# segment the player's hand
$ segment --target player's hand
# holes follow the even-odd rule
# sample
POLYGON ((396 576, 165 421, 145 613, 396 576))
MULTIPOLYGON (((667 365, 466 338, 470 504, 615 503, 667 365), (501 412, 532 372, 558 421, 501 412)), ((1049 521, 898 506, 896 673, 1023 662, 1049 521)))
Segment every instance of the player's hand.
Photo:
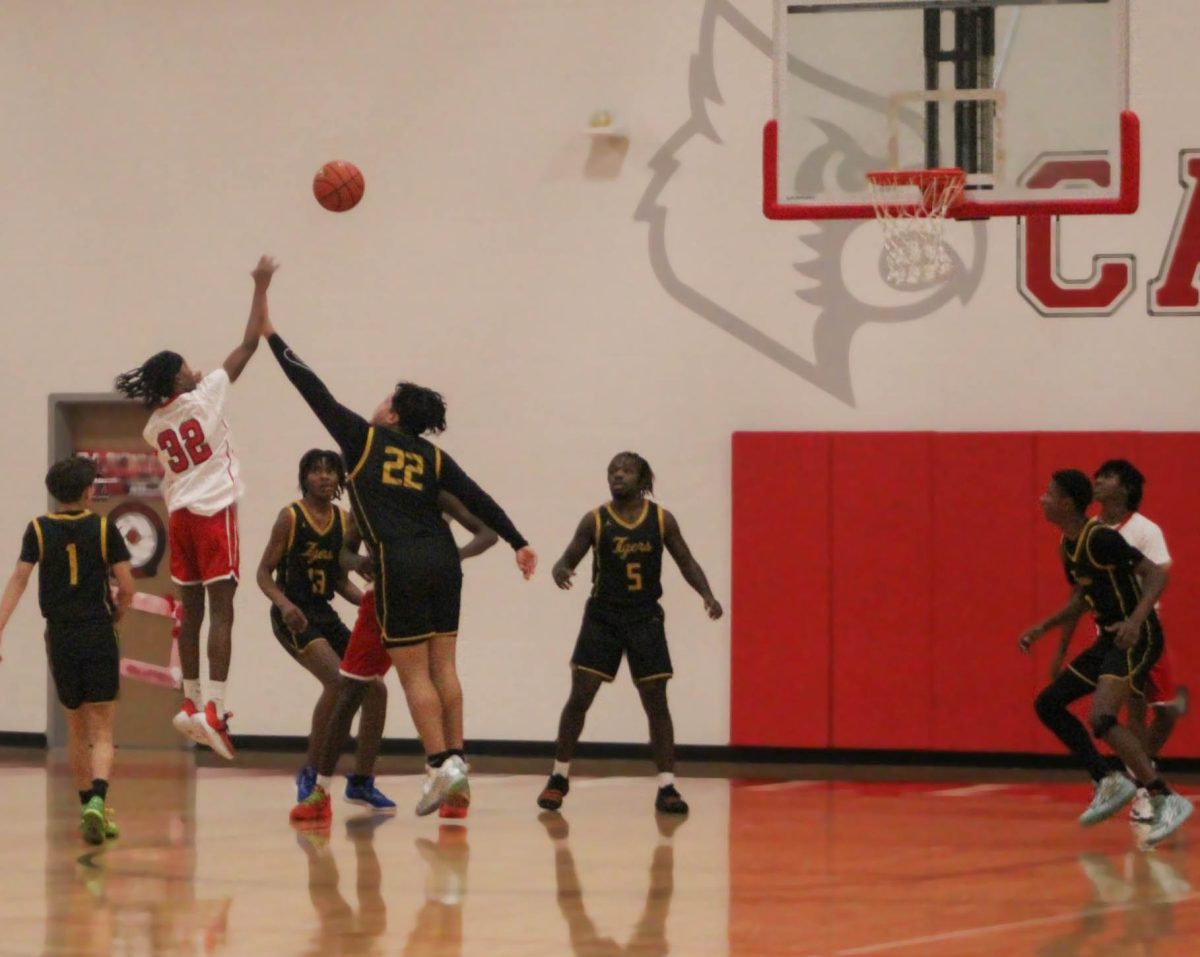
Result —
POLYGON ((297 606, 290 602, 287 602, 280 607, 281 616, 286 626, 294 633, 300 633, 307 629, 308 623, 305 615, 297 606))
POLYGON ((279 267, 277 261, 272 257, 268 255, 263 255, 259 260, 257 265, 251 274, 256 286, 264 287, 269 286, 272 277, 274 273, 279 267))
POLYGON ((713 596, 709 596, 704 599, 704 604, 705 610, 711 620, 717 620, 721 618, 723 614, 723 609, 720 603, 713 596))
POLYGON ((1023 653, 1028 654, 1032 646, 1044 633, 1039 627, 1035 626, 1028 629, 1018 637, 1018 644, 1020 649, 1023 653))
POLYGON ((1114 645, 1121 650, 1128 650, 1135 645, 1140 635, 1142 622, 1136 622, 1132 619, 1127 619, 1112 627, 1111 632, 1114 638, 1114 645))
POLYGON ((575 570, 561 564, 556 564, 552 570, 552 576, 556 585, 561 589, 568 590, 572 587, 572 580, 575 574, 575 570))
POLYGON ((515 555, 516 562, 525 579, 530 579, 536 571, 537 563, 537 554, 530 546, 526 545, 517 551, 515 555))
POLYGON ((375 573, 373 559, 370 555, 359 556, 355 566, 352 570, 355 572, 368 583, 373 583, 375 579, 375 573))

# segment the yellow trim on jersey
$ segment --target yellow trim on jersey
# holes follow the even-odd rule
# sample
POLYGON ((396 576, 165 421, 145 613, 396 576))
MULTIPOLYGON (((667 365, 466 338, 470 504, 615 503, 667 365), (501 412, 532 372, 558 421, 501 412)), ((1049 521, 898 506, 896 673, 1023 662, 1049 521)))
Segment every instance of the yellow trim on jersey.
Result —
POLYGON ((599 507, 593 510, 593 516, 595 521, 594 540, 594 546, 599 546, 601 535, 601 520, 599 507))
POLYGON ((376 569, 378 598, 376 605, 376 615, 380 628, 382 636, 386 643, 387 635, 387 613, 388 605, 386 597, 386 563, 384 546, 382 542, 377 542, 378 560, 376 569))
POLYGON ((435 456, 435 478, 440 479, 440 471, 442 454, 440 448, 434 446, 435 456))
POLYGON ((39 555, 39 561, 44 560, 44 540, 42 531, 37 518, 32 520, 33 529, 34 528, 38 543, 39 555))
POLYGON ((291 552, 294 544, 297 520, 297 518, 294 506, 296 502, 289 506, 288 511, 291 521, 284 558, 286 559, 287 554, 291 552))
POLYGON ((666 511, 662 506, 658 506, 658 522, 660 537, 665 539, 665 519, 666 511))
POLYGON ((372 447, 375 434, 375 426, 369 428, 367 440, 362 453, 358 462, 348 476, 346 481, 352 481, 361 469, 365 463, 372 447))
POLYGON ((349 486, 351 503, 359 530, 365 541, 372 545, 378 541, 364 509, 356 494, 356 487, 352 481, 349 486))
POLYGON ((400 647, 421 643, 437 637, 438 633, 433 632, 429 632, 420 635, 397 638, 390 637, 385 634, 382 638, 385 648, 400 647))
POLYGON ((101 517, 100 522, 100 539, 102 559, 108 565, 107 542, 107 517, 101 517))
POLYGON ((337 516, 340 530, 344 543, 346 536, 346 516, 345 511, 339 507, 336 507, 337 516))
POLYGON ((327 523, 324 528, 319 528, 313 517, 305 506, 302 500, 297 500, 294 504, 299 507, 301 512, 310 526, 317 535, 322 537, 329 533, 333 526, 336 517, 335 513, 341 510, 335 506, 327 523))
POLYGON ((56 520, 80 520, 88 517, 93 513, 89 510, 85 509, 77 513, 50 513, 45 517, 56 520))
POLYGON ((666 680, 673 677, 673 672, 666 672, 650 675, 636 679, 635 684, 639 684, 657 680, 666 680))
POLYGON ((611 503, 606 503, 605 508, 614 521, 623 527, 629 530, 637 529, 645 520, 649 511, 650 503, 648 500, 643 500, 643 508, 641 514, 635 522, 629 523, 619 517, 612 508, 611 503))

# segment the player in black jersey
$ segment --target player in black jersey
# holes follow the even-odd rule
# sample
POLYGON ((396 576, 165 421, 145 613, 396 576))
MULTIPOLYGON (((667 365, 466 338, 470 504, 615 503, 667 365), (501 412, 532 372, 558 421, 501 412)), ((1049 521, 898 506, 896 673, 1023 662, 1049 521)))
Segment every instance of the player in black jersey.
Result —
POLYGON ((592 588, 572 658, 572 688, 560 718, 553 772, 537 800, 540 807, 557 811, 569 788, 569 766, 588 711, 602 682, 614 680, 623 656, 628 658, 631 672, 648 719, 652 753, 658 773, 657 811, 684 815, 688 809, 674 784, 674 731, 667 701, 666 683, 673 673, 664 630, 664 612, 660 605, 662 552, 666 547, 688 583, 703 599, 706 612, 713 621, 722 617, 722 608, 711 592, 706 576, 691 554, 673 515, 646 497, 652 494, 654 475, 646 460, 634 452, 621 452, 610 461, 607 472, 612 501, 583 515, 570 544, 551 572, 557 586, 570 589, 575 568, 590 548, 593 552, 592 588))
POLYGON ((97 467, 92 460, 74 457, 54 463, 45 477, 46 488, 60 504, 59 510, 34 519, 27 525, 18 562, 0 600, 0 638, 22 596, 35 565, 39 565, 39 605, 46 621, 45 640, 49 665, 59 699, 66 710, 70 764, 81 802, 81 828, 84 838, 93 845, 118 835, 106 802, 114 753, 113 726, 119 683, 119 651, 115 624, 131 601, 134 588, 129 552, 118 528, 89 510, 97 467), (117 591, 115 602, 110 590, 109 573, 116 577, 117 591))
POLYGON ((1192 804, 1172 791, 1158 775, 1136 734, 1116 721, 1121 708, 1130 695, 1142 695, 1147 675, 1163 650, 1163 632, 1154 607, 1167 582, 1167 572, 1128 543, 1119 532, 1085 515, 1093 496, 1090 479, 1078 470, 1060 470, 1053 475, 1040 501, 1045 518, 1062 529, 1060 552, 1072 596, 1061 610, 1024 632, 1018 640, 1023 652, 1050 630, 1089 609, 1097 623, 1097 640, 1081 654, 1036 698, 1038 718, 1084 763, 1096 786, 1093 799, 1079 821, 1088 826, 1112 816, 1143 787, 1149 792, 1154 812, 1145 844, 1154 845, 1178 828, 1192 812, 1192 804), (1089 720, 1094 738, 1105 741, 1137 778, 1136 783, 1109 769, 1081 722, 1067 709, 1071 703, 1089 694, 1094 696, 1089 720))
MULTIPOLYGON (((362 602, 362 593, 341 568, 338 557, 348 537, 356 547, 357 531, 350 532, 347 516, 337 504, 346 480, 345 466, 336 450, 310 449, 299 462, 299 482, 302 498, 280 510, 257 570, 257 585, 272 602, 270 617, 272 631, 286 651, 322 683, 322 692, 313 710, 306 763, 296 777, 298 802, 307 797, 315 785, 319 752, 341 685, 339 666, 351 633, 331 605, 335 592, 355 606, 362 602)), ((355 771, 347 780, 345 800, 386 811, 396 806, 374 786, 373 768, 383 735, 387 706, 387 688, 381 680, 369 681, 357 703, 362 706, 355 771)))
POLYGON ((428 639, 457 633, 462 574, 459 554, 452 535, 440 515, 439 492, 447 491, 514 548, 518 567, 528 579, 536 568, 537 556, 501 507, 461 469, 451 457, 422 436, 445 430, 445 403, 435 391, 401 382, 368 420, 337 402, 317 375, 296 356, 266 319, 263 331, 281 368, 337 442, 347 464, 353 463, 347 480, 352 510, 374 561, 376 615, 388 652, 401 676, 408 705, 431 767, 416 813, 429 814, 467 787, 465 759, 447 747, 444 729, 445 706, 430 676, 428 639))

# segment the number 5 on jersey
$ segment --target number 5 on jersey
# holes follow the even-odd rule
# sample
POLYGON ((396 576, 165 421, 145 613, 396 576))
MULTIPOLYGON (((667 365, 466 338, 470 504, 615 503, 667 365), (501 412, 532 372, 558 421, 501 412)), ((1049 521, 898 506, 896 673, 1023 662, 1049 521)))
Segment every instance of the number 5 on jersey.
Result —
POLYGON ((423 475, 425 462, 422 455, 386 445, 384 451, 388 459, 383 463, 381 483, 391 486, 398 486, 415 490, 422 490, 424 486, 418 479, 423 475))

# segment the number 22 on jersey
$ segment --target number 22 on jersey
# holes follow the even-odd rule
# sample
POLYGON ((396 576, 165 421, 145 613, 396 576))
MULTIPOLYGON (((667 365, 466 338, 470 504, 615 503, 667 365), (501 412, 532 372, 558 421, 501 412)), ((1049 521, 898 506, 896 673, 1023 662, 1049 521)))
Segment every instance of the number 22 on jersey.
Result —
POLYGON ((385 446, 384 450, 387 460, 383 463, 381 480, 384 485, 397 486, 421 491, 424 487, 419 478, 424 474, 425 459, 420 454, 403 450, 392 446, 385 446))

